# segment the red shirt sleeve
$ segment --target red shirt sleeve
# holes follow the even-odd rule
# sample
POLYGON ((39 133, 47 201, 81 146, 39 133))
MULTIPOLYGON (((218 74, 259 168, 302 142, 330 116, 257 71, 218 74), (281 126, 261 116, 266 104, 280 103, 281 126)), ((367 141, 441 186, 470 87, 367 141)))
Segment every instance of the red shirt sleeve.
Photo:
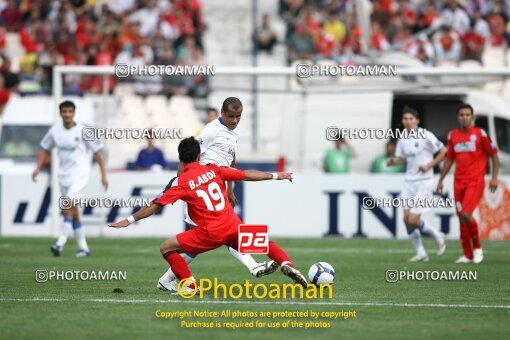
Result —
POLYGON ((450 160, 454 160, 455 159, 455 155, 454 146, 452 139, 453 131, 450 131, 449 136, 448 134, 447 149, 446 158, 450 160))
POLYGON ((244 171, 229 167, 219 167, 219 172, 224 181, 237 181, 244 180, 245 178, 245 173, 244 171))
POLYGON ((498 148, 493 144, 490 138, 483 129, 482 131, 481 129, 481 144, 484 151, 487 155, 491 156, 498 152, 498 148))
POLYGON ((164 206, 168 204, 172 204, 186 195, 186 190, 183 188, 179 186, 175 186, 168 189, 162 193, 162 195, 154 200, 155 203, 160 204, 164 206))

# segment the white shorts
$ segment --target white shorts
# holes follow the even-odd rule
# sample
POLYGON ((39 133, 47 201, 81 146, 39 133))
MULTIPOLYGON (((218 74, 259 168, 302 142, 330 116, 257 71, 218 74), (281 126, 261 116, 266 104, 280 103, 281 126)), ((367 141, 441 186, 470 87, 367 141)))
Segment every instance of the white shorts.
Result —
MULTIPOLYGON (((433 197, 434 179, 430 178, 431 179, 427 179, 415 181, 405 181, 404 188, 400 196, 403 200, 414 199, 429 199, 433 197)), ((408 210, 413 214, 419 215, 424 214, 430 211, 430 207, 413 207, 408 210)))
POLYGON ((85 187, 87 183, 88 182, 81 181, 77 181, 79 182, 72 183, 71 185, 67 186, 60 185, 60 190, 62 198, 63 197, 76 198, 80 198, 81 196, 81 192, 85 187))

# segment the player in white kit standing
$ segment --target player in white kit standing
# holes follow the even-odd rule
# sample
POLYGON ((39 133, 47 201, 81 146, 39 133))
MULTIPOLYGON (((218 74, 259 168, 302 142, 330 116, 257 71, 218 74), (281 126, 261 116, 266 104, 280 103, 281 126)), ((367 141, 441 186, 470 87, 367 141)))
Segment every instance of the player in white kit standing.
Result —
MULTIPOLYGON (((243 107, 241 102, 238 98, 230 97, 223 101, 220 117, 212 121, 205 126, 197 138, 201 146, 200 164, 215 164, 220 166, 235 167, 235 155, 239 138, 239 133, 237 126, 241 118, 243 107)), ((244 265, 248 268, 251 274, 257 277, 268 275, 277 270, 278 264, 273 261, 258 263, 252 256, 245 254, 241 254, 236 250, 229 247, 230 253, 244 265)), ((177 281, 175 276, 170 267, 165 274, 158 281, 157 288, 164 290, 177 291, 177 281)), ((231 204, 235 206, 236 200, 233 190, 233 183, 228 181, 227 186, 228 198, 231 204)), ((180 255, 185 259, 188 264, 196 258, 184 253, 180 255)), ((196 225, 187 215, 187 209, 185 209, 185 221, 189 224, 196 225)), ((169 185, 176 185, 177 181, 172 180, 169 185)), ((181 174, 182 169, 178 169, 177 176, 181 174)))
MULTIPOLYGON (((50 156, 52 147, 57 147, 59 162, 58 175, 60 187, 61 197, 67 197, 71 199, 80 198, 80 193, 87 184, 90 171, 93 154, 101 170, 101 180, 103 187, 107 190, 108 184, 102 152, 103 144, 97 139, 89 141, 83 138, 82 133, 84 126, 74 121, 76 105, 70 101, 64 101, 59 106, 60 115, 63 122, 52 127, 46 134, 40 144, 44 151, 32 176, 35 182, 42 166, 50 156)), ((71 206, 62 210, 63 217, 57 241, 50 249, 55 256, 60 256, 68 237, 68 231, 72 229, 79 248, 76 257, 90 256, 90 252, 80 220, 78 207, 71 206)))
MULTIPOLYGON (((419 199, 425 200, 432 198, 434 185, 433 174, 433 169, 444 157, 446 153, 446 149, 441 141, 438 140, 430 131, 426 131, 418 127, 419 121, 419 116, 417 111, 409 107, 405 107, 403 112, 402 123, 409 135, 398 140, 396 150, 395 157, 388 160, 388 165, 395 165, 407 163, 405 178, 405 185, 401 195, 402 200, 419 199), (411 131, 416 132, 411 135, 411 131), (425 138, 422 137, 425 132, 425 138), (437 153, 436 157, 433 156, 437 153)), ((444 254, 446 248, 445 241, 445 235, 437 230, 421 217, 429 211, 431 207, 423 206, 416 206, 404 209, 404 222, 406 226, 409 237, 416 251, 416 255, 409 259, 410 262, 428 261, 428 256, 422 243, 420 231, 430 234, 434 237, 437 245, 437 250, 436 254, 440 256, 444 254)))

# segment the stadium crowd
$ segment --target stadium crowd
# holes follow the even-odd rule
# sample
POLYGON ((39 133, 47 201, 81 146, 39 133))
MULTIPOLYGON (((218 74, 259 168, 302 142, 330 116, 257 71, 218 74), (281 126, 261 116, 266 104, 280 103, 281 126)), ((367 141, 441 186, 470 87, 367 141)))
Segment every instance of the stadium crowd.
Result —
MULTIPOLYGON (((510 0, 371 0, 371 37, 369 49, 377 51, 400 50, 420 60, 427 66, 433 66, 445 60, 457 63, 463 60, 475 60, 482 63, 482 56, 485 45, 502 46, 510 39, 510 27, 508 20, 510 13, 510 0)), ((286 24, 286 35, 285 40, 288 47, 288 62, 300 59, 329 59, 344 64, 351 63, 353 55, 363 54, 362 31, 356 20, 355 4, 354 0, 321 0, 317 1, 299 0, 280 0, 279 14, 286 24)))
MULTIPOLYGON (((0 0, 0 107, 9 99, 9 91, 17 91, 21 94, 47 94, 51 92, 52 74, 51 70, 54 65, 113 65, 117 63, 124 63, 138 65, 205 65, 202 36, 205 29, 200 0, 121 0, 82 0, 60 1, 0 0), (7 33, 17 33, 24 51, 19 60, 19 73, 13 73, 10 66, 11 62, 7 44, 7 33)), ((207 79, 201 77, 166 76, 148 79, 143 77, 135 77, 134 82, 135 92, 141 95, 163 94, 169 97, 175 94, 196 95, 204 95, 207 91, 207 79)), ((85 76, 67 75, 64 80, 66 94, 101 93, 103 80, 101 76, 85 76)), ((110 77, 108 83, 111 92, 116 81, 114 77, 110 77)))

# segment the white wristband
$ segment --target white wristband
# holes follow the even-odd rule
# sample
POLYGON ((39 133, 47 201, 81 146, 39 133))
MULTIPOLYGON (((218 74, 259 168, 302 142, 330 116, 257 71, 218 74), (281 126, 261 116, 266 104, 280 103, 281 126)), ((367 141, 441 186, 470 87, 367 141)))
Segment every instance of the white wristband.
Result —
POLYGON ((134 223, 135 221, 134 217, 132 215, 128 217, 127 220, 129 223, 130 224, 134 223))
POLYGON ((276 173, 271 173, 272 175, 272 179, 274 180, 278 180, 278 174, 276 173))

